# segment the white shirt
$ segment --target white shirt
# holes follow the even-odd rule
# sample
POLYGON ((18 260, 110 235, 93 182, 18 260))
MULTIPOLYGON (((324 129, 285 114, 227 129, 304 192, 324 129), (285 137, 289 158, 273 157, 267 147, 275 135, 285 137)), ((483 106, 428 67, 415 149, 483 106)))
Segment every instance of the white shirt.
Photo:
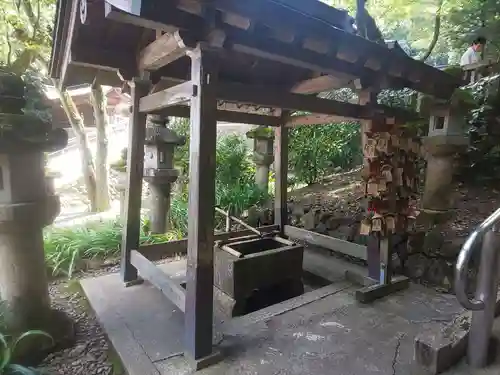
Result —
POLYGON ((476 63, 480 61, 480 54, 479 54, 475 51, 474 50, 472 46, 470 46, 462 56, 460 62, 460 66, 468 65, 471 64, 476 63))

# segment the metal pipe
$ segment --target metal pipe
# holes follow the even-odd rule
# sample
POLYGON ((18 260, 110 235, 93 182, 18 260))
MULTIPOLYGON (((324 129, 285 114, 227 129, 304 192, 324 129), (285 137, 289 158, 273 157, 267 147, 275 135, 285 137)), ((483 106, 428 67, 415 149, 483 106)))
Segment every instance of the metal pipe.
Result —
POLYGON ((490 339, 495 315, 496 301, 498 286, 499 254, 500 234, 495 226, 485 234, 483 241, 480 264, 478 275, 478 283, 475 296, 477 301, 481 301, 484 307, 480 310, 474 311, 472 315, 471 327, 469 332, 468 353, 468 361, 470 366, 474 368, 481 368, 487 366, 490 339))
POLYGON ((471 233, 462 247, 455 268, 455 293, 459 302, 460 302, 463 307, 469 310, 476 311, 484 309, 485 305, 482 300, 474 299, 469 299, 467 292, 468 264, 472 255, 475 243, 479 239, 483 237, 484 233, 490 230, 500 219, 500 209, 497 209, 494 213, 489 216, 486 220, 471 233))

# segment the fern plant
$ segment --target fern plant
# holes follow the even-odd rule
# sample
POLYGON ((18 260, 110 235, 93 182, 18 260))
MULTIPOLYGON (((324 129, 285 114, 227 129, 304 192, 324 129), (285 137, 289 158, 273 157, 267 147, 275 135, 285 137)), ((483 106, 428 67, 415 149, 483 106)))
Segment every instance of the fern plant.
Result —
POLYGON ((44 337, 49 339, 52 345, 53 343, 53 338, 45 332, 40 330, 31 330, 22 334, 14 340, 9 340, 7 336, 0 332, 0 375, 38 375, 41 373, 34 368, 25 366, 18 364, 12 362, 17 349, 21 343, 28 339, 35 337, 44 337))

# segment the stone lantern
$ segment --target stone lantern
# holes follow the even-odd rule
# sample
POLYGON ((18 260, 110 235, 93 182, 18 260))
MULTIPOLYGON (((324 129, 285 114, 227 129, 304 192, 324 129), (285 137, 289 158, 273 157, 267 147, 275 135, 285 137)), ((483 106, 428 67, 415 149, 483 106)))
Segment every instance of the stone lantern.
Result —
POLYGON ((452 207, 452 200, 451 187, 454 170, 456 154, 465 150, 468 144, 468 138, 466 135, 466 109, 464 105, 452 101, 448 103, 434 103, 428 108, 430 116, 430 123, 428 137, 424 138, 423 143, 427 164, 425 184, 422 206, 425 212, 432 213, 444 213, 452 207))
POLYGON ((256 169, 255 182, 260 188, 267 192, 269 184, 269 176, 270 166, 274 160, 274 133, 272 129, 268 127, 260 126, 246 133, 247 137, 254 140, 254 145, 253 160, 256 165, 256 169))
POLYGON ((52 319, 47 280, 42 229, 53 222, 60 210, 59 198, 48 184, 45 174, 44 152, 50 152, 64 148, 68 140, 67 134, 63 129, 51 130, 51 124, 43 121, 36 116, 23 113, 26 101, 24 97, 25 86, 23 79, 9 73, 0 72, 0 161, 0 299, 7 303, 7 326, 17 332, 37 328, 53 332, 49 327, 52 319))
POLYGON ((144 180, 149 184, 150 192, 150 210, 149 215, 151 233, 165 233, 168 229, 168 217, 170 206, 171 185, 178 179, 179 171, 174 168, 174 151, 176 146, 185 144, 185 138, 179 136, 172 130, 166 127, 168 120, 157 116, 151 116, 150 123, 146 129, 145 155, 144 166, 144 180))

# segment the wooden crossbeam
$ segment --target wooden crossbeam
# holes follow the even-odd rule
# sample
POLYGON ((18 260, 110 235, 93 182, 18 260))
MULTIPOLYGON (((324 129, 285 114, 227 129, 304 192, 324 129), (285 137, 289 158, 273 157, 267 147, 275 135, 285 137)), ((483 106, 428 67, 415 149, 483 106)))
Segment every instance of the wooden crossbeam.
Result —
POLYGON ((351 118, 334 115, 322 114, 306 114, 308 115, 291 116, 288 120, 285 127, 295 127, 305 125, 320 125, 324 124, 335 123, 352 120, 352 121, 356 121, 356 118, 351 118))
POLYGON ((185 312, 185 303, 186 299, 185 290, 176 282, 167 275, 162 272, 155 264, 150 261, 139 252, 134 249, 131 253, 131 263, 138 271, 141 277, 147 280, 157 288, 173 303, 182 311, 185 312))
POLYGON ((180 84, 146 96, 140 99, 139 106, 141 113, 157 113, 163 109, 172 106, 183 104, 187 104, 195 94, 193 84, 190 80, 180 84))
POLYGON ((156 70, 184 56, 190 50, 196 47, 196 41, 187 33, 184 31, 178 30, 172 33, 168 33, 161 36, 144 48, 141 52, 139 57, 138 66, 139 70, 156 70))
POLYGON ((217 89, 217 95, 218 99, 242 103, 252 104, 306 112, 335 115, 346 118, 356 118, 361 119, 370 117, 370 113, 364 108, 358 105, 354 104, 319 98, 312 96, 290 93, 268 87, 252 85, 246 85, 234 83, 224 83, 220 82, 217 89))
MULTIPOLYGON (((275 127, 280 125, 280 117, 264 115, 260 115, 249 113, 226 110, 217 110, 217 121, 224 122, 238 123, 247 124, 268 126, 275 127)), ((171 106, 159 112, 162 116, 171 116, 176 117, 189 118, 190 110, 188 106, 171 106)))
POLYGON ((295 240, 304 241, 310 244, 325 248, 364 260, 367 260, 367 248, 364 246, 349 242, 336 238, 309 231, 304 229, 288 225, 285 225, 284 231, 285 235, 295 240))

